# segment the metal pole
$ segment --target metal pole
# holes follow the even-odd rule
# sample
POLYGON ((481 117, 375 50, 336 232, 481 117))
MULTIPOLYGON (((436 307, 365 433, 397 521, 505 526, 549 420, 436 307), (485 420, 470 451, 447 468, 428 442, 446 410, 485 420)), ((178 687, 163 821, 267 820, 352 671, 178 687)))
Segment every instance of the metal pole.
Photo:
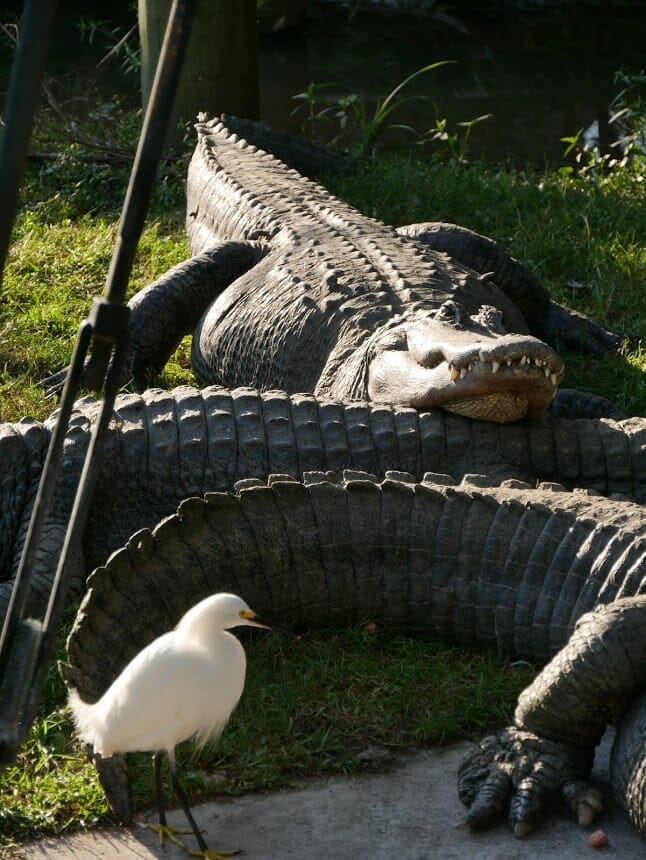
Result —
POLYGON ((27 162, 28 145, 39 95, 40 81, 56 7, 56 0, 26 0, 20 25, 18 44, 12 67, 4 114, 4 130, 0 144, 0 287, 11 235, 20 186, 27 162))
POLYGON ((134 256, 152 192, 193 16, 194 0, 174 0, 121 217, 117 240, 103 298, 95 298, 88 319, 81 325, 62 399, 59 418, 50 445, 0 641, 0 767, 13 761, 32 724, 51 654, 54 636, 65 598, 69 576, 68 560, 77 558, 94 480, 96 462, 112 412, 120 378, 127 354, 129 309, 123 303, 134 256), (76 392, 91 341, 95 346, 88 366, 98 391, 105 383, 105 394, 99 419, 93 429, 48 604, 44 622, 25 617, 31 574, 60 466, 63 445, 76 392))
MULTIPOLYGON (((155 179, 189 37, 194 10, 194 0, 174 0, 159 59, 130 180, 123 207, 115 249, 112 258, 102 299, 95 300, 95 312, 100 312, 103 305, 124 302, 130 273, 152 193, 155 179)), ((84 367, 82 381, 88 388, 98 390, 103 382, 110 355, 110 344, 103 341, 99 332, 90 358, 84 367)))

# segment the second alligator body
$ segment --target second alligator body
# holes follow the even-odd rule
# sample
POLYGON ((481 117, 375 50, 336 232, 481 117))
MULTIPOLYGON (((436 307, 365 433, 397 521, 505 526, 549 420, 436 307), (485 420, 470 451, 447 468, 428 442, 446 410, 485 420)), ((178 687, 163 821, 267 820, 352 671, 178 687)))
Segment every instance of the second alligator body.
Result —
MULTIPOLYGON (((613 782, 636 827, 646 835, 646 820, 640 798, 646 789, 646 696, 639 697, 646 682, 646 522, 638 505, 552 489, 529 489, 518 484, 483 490, 430 475, 421 483, 402 473, 389 473, 382 483, 366 473, 346 472, 343 482, 329 473, 309 472, 302 484, 284 475, 242 481, 235 493, 213 493, 188 500, 153 530, 140 531, 89 578, 89 588, 68 643, 69 662, 63 675, 89 702, 97 699, 132 657, 163 629, 170 629, 193 602, 220 590, 245 593, 269 616, 300 627, 355 622, 368 617, 398 628, 429 631, 460 642, 493 644, 510 655, 542 662, 559 654, 520 699, 515 723, 498 737, 485 740, 461 769, 460 794, 471 807, 464 825, 476 829, 495 819, 511 797, 510 820, 518 837, 527 834, 541 818, 545 799, 561 793, 581 823, 589 823, 602 801, 588 782, 595 750, 607 723, 629 713, 628 725, 619 729, 613 760, 613 782)), ((114 808, 127 819, 131 812, 122 760, 100 762, 103 784, 114 808)))

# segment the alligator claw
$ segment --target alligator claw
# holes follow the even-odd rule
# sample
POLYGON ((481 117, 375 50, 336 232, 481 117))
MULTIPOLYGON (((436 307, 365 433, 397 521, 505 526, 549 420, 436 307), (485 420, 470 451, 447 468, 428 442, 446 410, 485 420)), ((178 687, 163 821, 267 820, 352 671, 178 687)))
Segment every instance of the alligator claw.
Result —
POLYGON ((458 825, 461 829, 480 830, 490 827, 507 812, 508 822, 516 838, 524 838, 536 829, 540 823, 546 806, 551 799, 561 796, 582 826, 588 826, 602 807, 601 794, 589 785, 585 778, 589 774, 592 758, 589 750, 549 740, 533 733, 511 726, 499 735, 486 738, 463 761, 458 772, 458 789, 460 800, 470 808, 464 820, 458 825))
POLYGON ((579 825, 585 827, 589 826, 603 807, 603 796, 597 789, 591 786, 585 781, 581 780, 568 783, 562 787, 561 792, 564 800, 576 819, 579 825))
POLYGON ((69 367, 66 367, 61 370, 46 377, 36 383, 37 387, 45 389, 45 398, 49 400, 53 399, 61 394, 67 378, 69 367))

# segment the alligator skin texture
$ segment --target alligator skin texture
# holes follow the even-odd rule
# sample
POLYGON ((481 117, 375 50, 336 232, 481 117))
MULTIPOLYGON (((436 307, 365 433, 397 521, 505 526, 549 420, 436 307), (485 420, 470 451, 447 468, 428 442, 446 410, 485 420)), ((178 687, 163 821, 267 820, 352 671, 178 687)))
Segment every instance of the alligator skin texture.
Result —
MULTIPOLYGON (((485 739, 460 770, 459 794, 470 807, 463 826, 478 830, 497 817, 511 793, 509 820, 517 836, 524 836, 539 823, 546 796, 561 792, 583 824, 599 809, 599 795, 588 783, 595 748, 607 723, 620 721, 613 761, 613 781, 636 827, 644 832, 643 809, 637 799, 643 795, 644 701, 637 700, 646 680, 646 525, 640 505, 553 486, 533 489, 511 480, 496 488, 475 486, 467 480, 455 485, 447 475, 427 474, 422 482, 403 472, 387 472, 384 481, 360 471, 335 472, 306 472, 303 483, 285 475, 272 475, 267 482, 252 478, 237 482, 235 494, 216 492, 183 501, 176 514, 164 519, 153 530, 143 529, 93 573, 68 644, 68 662, 62 669, 65 679, 89 701, 97 700, 133 655, 164 630, 170 629, 188 608, 207 594, 226 589, 240 594, 263 613, 297 627, 354 621, 369 617, 394 627, 430 631, 453 641, 490 644, 517 657, 550 663, 520 698, 513 725, 498 737, 485 739), (134 633, 123 645, 123 627, 134 633)), ((100 762, 101 779, 115 810, 128 817, 128 787, 122 760, 100 762)))

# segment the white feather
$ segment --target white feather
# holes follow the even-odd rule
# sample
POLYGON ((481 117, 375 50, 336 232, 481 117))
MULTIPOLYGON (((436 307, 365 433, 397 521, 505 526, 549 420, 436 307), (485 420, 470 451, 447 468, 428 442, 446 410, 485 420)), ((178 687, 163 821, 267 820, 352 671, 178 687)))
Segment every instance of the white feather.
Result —
POLYGON ((105 756, 120 752, 165 750, 172 756, 175 745, 194 735, 200 744, 223 730, 243 691, 247 661, 242 644, 226 629, 240 625, 261 626, 245 602, 235 595, 217 594, 206 598, 187 612, 175 630, 161 636, 148 645, 128 664, 99 701, 93 704, 84 703, 76 690, 70 690, 69 703, 79 739, 93 746, 95 752, 105 756))

